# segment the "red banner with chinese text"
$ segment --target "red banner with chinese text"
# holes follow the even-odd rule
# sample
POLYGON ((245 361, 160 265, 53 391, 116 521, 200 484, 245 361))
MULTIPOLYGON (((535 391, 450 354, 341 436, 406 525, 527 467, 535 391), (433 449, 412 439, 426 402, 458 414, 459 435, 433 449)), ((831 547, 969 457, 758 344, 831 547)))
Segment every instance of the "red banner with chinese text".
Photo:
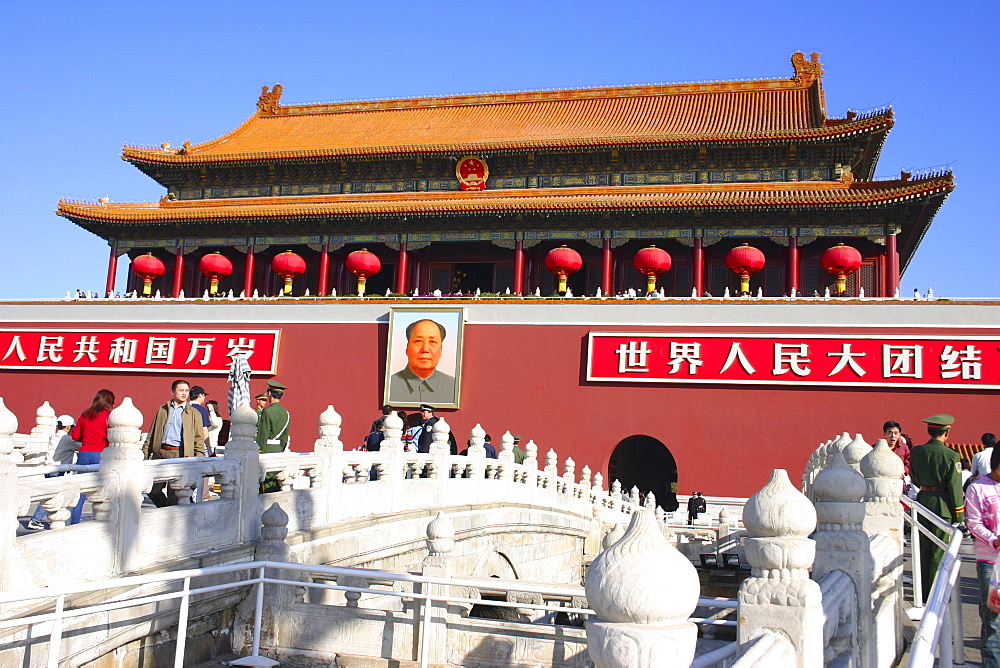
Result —
POLYGON ((255 373, 275 374, 280 330, 187 331, 183 330, 65 329, 0 329, 0 369, 17 370, 155 372, 173 372, 223 374, 228 372, 232 353, 245 352, 250 366, 255 373))
POLYGON ((1000 389, 1000 337, 877 336, 775 335, 722 335, 591 333, 588 342, 587 381, 665 383, 767 384, 843 386, 1000 389))

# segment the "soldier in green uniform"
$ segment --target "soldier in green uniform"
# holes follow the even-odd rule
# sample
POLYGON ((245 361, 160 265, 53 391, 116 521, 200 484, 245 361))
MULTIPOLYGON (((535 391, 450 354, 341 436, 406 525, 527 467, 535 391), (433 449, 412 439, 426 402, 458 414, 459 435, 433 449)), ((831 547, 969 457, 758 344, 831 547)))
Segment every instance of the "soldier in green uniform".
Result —
MULTIPOLYGON (((290 425, 290 416, 288 412, 281 404, 282 399, 286 386, 275 380, 269 380, 267 394, 269 398, 269 404, 259 413, 256 440, 261 453, 269 453, 282 452, 286 449, 288 442, 288 433, 290 425)), ((273 474, 267 474, 261 488, 262 492, 280 491, 280 484, 273 474)))
MULTIPOLYGON (((925 419, 930 440, 912 450, 910 462, 912 483, 920 489, 916 500, 950 524, 962 523, 964 517, 964 498, 961 483, 961 469, 959 453, 946 446, 951 425, 956 421, 951 415, 940 414, 925 419)), ((925 603, 929 596, 934 577, 945 552, 921 534, 919 545, 922 587, 925 603)), ((944 532, 932 526, 930 522, 921 518, 920 522, 947 543, 948 538, 944 532)))
POLYGON ((254 409, 257 414, 259 418, 261 412, 267 405, 268 395, 267 391, 265 391, 260 393, 254 397, 254 409))

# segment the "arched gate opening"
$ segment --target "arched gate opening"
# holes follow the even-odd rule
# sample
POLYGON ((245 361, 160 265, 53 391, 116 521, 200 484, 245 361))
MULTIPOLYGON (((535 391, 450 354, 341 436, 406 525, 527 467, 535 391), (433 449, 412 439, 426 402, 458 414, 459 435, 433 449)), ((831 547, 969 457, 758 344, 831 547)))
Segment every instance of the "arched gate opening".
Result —
POLYGON ((658 505, 667 511, 674 511, 679 507, 676 496, 678 475, 676 463, 669 449, 661 441, 646 435, 635 435, 623 439, 615 448, 609 461, 608 474, 609 483, 617 478, 626 492, 636 486, 643 496, 653 491, 658 505))

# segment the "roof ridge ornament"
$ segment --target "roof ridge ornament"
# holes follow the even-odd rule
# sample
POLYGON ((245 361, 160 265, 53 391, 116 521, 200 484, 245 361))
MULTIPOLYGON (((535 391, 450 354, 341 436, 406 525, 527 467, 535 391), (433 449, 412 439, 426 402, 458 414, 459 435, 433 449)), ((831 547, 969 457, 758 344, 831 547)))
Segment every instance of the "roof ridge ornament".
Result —
POLYGON ((258 112, 262 115, 276 115, 280 104, 279 104, 283 89, 281 83, 273 85, 275 86, 269 89, 267 85, 262 86, 261 93, 257 103, 258 112))
POLYGON ((793 79, 797 84, 803 87, 808 87, 820 80, 823 74, 823 70, 819 60, 820 55, 817 51, 810 54, 812 60, 806 60, 805 54, 801 52, 792 53, 792 64, 795 70, 795 75, 793 79))

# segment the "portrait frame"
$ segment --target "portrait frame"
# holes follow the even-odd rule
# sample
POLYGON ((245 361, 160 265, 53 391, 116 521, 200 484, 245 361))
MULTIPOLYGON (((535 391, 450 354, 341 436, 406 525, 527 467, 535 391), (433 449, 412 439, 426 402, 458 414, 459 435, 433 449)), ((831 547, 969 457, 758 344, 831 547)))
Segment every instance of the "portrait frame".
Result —
POLYGON ((415 305, 390 307, 388 337, 386 350, 383 392, 383 404, 401 408, 412 408, 425 403, 437 408, 456 409, 460 407, 462 369, 466 312, 465 306, 445 306, 415 305), (440 347, 440 358, 435 361, 434 372, 426 384, 421 383, 410 368, 409 345, 406 335, 406 327, 423 320, 433 321, 445 329, 445 334, 440 347))

